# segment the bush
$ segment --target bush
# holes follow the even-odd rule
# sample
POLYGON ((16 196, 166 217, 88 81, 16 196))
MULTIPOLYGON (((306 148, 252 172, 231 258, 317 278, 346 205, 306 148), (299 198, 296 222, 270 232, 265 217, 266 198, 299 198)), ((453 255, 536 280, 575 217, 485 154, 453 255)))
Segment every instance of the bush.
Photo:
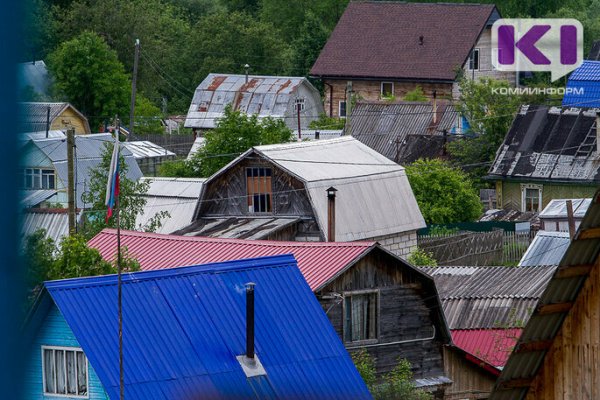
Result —
POLYGON ((418 248, 412 252, 409 256, 407 260, 410 263, 415 266, 437 266, 437 261, 433 258, 433 254, 424 250, 418 248))

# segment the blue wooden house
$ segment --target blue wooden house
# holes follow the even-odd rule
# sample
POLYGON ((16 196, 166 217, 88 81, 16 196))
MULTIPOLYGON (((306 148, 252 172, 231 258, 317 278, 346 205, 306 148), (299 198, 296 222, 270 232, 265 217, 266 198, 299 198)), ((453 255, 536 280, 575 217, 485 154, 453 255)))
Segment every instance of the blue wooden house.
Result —
MULTIPOLYGON (((291 254, 213 264, 125 274, 123 278, 123 326, 125 398, 130 399, 267 398, 288 398, 367 399, 371 396, 324 312, 299 270, 291 254)), ((72 399, 119 399, 118 321, 117 314, 117 276, 109 275, 47 282, 32 311, 26 329, 30 345, 24 398, 33 399, 67 398, 72 399)))

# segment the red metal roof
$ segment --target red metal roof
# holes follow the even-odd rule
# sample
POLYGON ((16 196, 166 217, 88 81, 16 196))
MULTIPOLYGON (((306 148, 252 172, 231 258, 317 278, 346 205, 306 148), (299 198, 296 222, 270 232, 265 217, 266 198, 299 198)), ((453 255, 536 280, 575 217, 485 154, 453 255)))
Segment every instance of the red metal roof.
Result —
MULTIPOLYGON (((313 291, 317 290, 334 278, 360 256, 375 246, 376 242, 294 242, 232 239, 168 235, 121 230, 121 245, 126 246, 129 254, 139 262, 142 270, 152 270, 217 262, 274 255, 293 254, 297 261, 300 270, 313 291)), ((113 260, 116 253, 116 229, 105 229, 88 242, 89 246, 99 250, 104 259, 113 260)))
POLYGON ((503 367, 505 364, 522 332, 523 328, 517 328, 503 329, 500 328, 496 329, 481 329, 459 330, 450 330, 454 344, 461 349, 490 364, 496 367, 503 367))

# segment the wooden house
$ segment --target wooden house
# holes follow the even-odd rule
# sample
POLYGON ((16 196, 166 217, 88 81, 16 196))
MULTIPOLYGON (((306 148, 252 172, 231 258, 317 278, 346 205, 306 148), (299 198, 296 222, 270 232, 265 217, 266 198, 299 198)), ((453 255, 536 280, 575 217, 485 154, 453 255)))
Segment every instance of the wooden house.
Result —
POLYGON ((58 102, 23 102, 19 104, 19 121, 18 126, 19 132, 40 132, 48 130, 60 130, 65 131, 70 128, 74 128, 77 135, 86 134, 90 134, 91 132, 87 118, 70 103, 58 102))
POLYGON ((205 181, 196 209, 195 222, 175 234, 233 238, 311 241, 342 241, 375 240, 397 255, 405 257, 416 247, 416 231, 424 227, 425 223, 407 178, 404 168, 351 137, 345 136, 337 139, 259 146, 250 149, 205 181), (334 210, 335 218, 328 218, 330 204, 334 210), (328 194, 329 188, 335 188, 334 193, 328 194))
POLYGON ((406 94, 419 86, 430 99, 435 91, 438 97, 457 98, 459 94, 457 82, 460 69, 467 78, 491 77, 515 82, 516 73, 496 71, 492 65, 491 26, 501 16, 493 4, 467 4, 366 1, 354 1, 349 3, 346 9, 310 71, 311 76, 322 80, 325 87, 325 109, 328 115, 334 117, 346 117, 350 96, 367 101, 386 100, 390 101, 401 100, 406 94))
MULTIPOLYGON (((203 263, 282 254, 293 254, 304 277, 327 315, 337 334, 351 353, 365 348, 374 358, 377 372, 379 376, 391 370, 402 357, 411 363, 416 384, 433 392, 441 399, 446 385, 450 383, 443 371, 442 348, 450 339, 439 302, 433 279, 373 242, 319 243, 245 240, 167 235, 127 231, 121 231, 121 242, 139 262, 142 270, 151 270, 203 263)), ((117 238, 115 230, 105 229, 88 243, 99 251, 106 260, 113 260, 117 238)))
POLYGON ((600 183, 600 141, 597 140, 598 130, 597 114, 600 109, 592 108, 554 107, 539 105, 523 105, 515 117, 511 127, 498 150, 494 161, 488 173, 487 179, 495 182, 498 207, 523 212, 539 212, 554 199, 579 198, 591 197, 600 183))
POLYGON ((533 310, 533 314, 526 325, 499 378, 490 399, 497 400, 533 400, 600 399, 600 190, 593 195, 591 204, 565 254, 533 310))
POLYGON ((23 394, 26 399, 48 399, 53 398, 103 400, 123 398, 160 400, 213 398, 226 399, 270 398, 371 399, 368 389, 300 273, 293 256, 286 255, 222 263, 126 274, 122 277, 123 311, 123 384, 124 396, 120 396, 120 367, 116 285, 118 276, 112 275, 46 282, 27 323, 26 334, 29 350, 24 356, 27 366, 24 376, 23 394))

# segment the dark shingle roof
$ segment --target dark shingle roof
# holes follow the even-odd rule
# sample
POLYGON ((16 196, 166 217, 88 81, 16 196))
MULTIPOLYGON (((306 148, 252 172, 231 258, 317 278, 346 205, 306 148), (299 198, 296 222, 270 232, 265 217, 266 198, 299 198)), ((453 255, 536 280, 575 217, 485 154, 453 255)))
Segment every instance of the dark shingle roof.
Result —
POLYGON ((366 2, 350 2, 310 72, 312 76, 369 77, 453 81, 456 76, 456 68, 463 65, 475 43, 491 17, 495 18, 499 17, 494 5, 410 3, 364 1, 366 2), (420 45, 420 36, 424 39, 420 45))

